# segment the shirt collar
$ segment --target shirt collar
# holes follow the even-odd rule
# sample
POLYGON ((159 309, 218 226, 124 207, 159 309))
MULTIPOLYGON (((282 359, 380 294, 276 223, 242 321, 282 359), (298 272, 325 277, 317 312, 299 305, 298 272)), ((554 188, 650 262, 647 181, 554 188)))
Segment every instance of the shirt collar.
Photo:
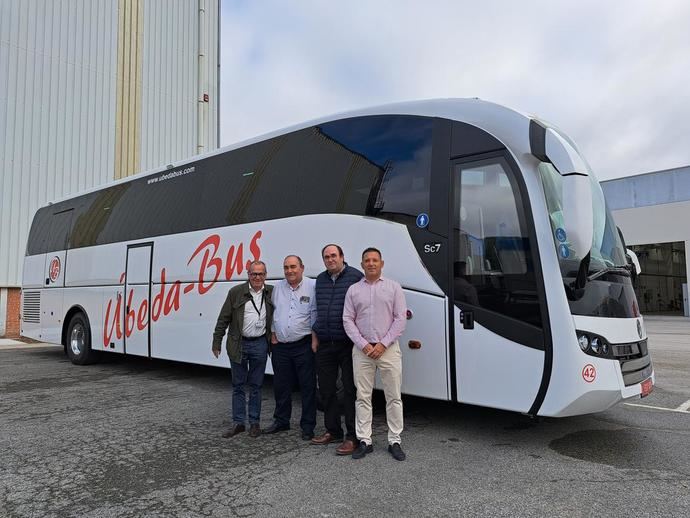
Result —
POLYGON ((258 290, 254 290, 250 283, 249 285, 249 290, 250 294, 258 294, 262 293, 265 288, 265 284, 258 290))
POLYGON ((365 275, 362 279, 363 283, 364 282, 372 285, 384 280, 384 278, 382 274, 374 283, 369 282, 365 275))

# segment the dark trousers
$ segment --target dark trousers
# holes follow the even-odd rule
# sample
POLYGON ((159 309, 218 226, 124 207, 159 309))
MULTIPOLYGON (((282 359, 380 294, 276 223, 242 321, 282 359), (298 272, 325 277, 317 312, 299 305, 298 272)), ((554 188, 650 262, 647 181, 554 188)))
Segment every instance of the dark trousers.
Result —
POLYGON ((338 372, 340 369, 344 395, 344 413, 346 433, 346 438, 356 441, 355 424, 355 410, 356 390, 354 382, 352 354, 353 342, 324 342, 319 345, 316 357, 319 390, 324 410, 324 423, 327 431, 339 438, 343 437, 337 391, 337 382, 338 372))
POLYGON ((299 385, 301 393, 302 410, 300 424, 302 431, 309 434, 313 433, 316 421, 316 382, 314 354, 311 348, 311 335, 307 335, 302 339, 295 342, 279 343, 271 347, 272 354, 271 359, 274 372, 274 390, 276 405, 274 416, 275 422, 280 426, 289 426, 292 408, 292 391, 295 386, 299 385))
POLYGON ((261 409, 261 389, 263 382, 267 359, 268 349, 268 343, 265 335, 257 338, 242 338, 242 363, 231 361, 231 370, 233 390, 232 407, 233 424, 244 424, 248 416, 250 424, 259 424, 261 409), (245 383, 249 389, 249 400, 247 409, 247 398, 245 390, 245 383))

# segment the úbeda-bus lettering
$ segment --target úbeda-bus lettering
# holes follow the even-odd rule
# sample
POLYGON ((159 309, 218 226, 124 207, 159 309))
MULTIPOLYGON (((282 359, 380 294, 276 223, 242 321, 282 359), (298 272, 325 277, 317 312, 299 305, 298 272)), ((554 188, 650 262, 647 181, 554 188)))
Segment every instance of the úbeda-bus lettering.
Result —
MULTIPOLYGON (((190 265, 202 252, 199 268, 197 288, 199 295, 203 295, 209 291, 219 279, 222 271, 225 280, 229 280, 249 269, 251 261, 260 259, 261 252, 258 242, 262 235, 262 231, 257 231, 249 242, 249 250, 253 259, 244 260, 244 243, 232 244, 225 255, 225 261, 217 255, 221 247, 221 237, 214 233, 202 241, 192 254, 186 265, 190 265)), ((159 291, 153 298, 151 304, 151 319, 155 322, 160 318, 180 309, 182 295, 192 291, 187 289, 183 291, 179 279, 171 284, 166 281, 166 269, 162 268, 160 275, 159 291)), ((144 298, 136 309, 134 305, 134 289, 130 289, 127 298, 124 335, 130 337, 135 328, 142 332, 148 325, 148 300, 144 298)), ((114 310, 111 315, 114 299, 109 300, 106 308, 103 331, 103 344, 107 347, 110 343, 114 333, 117 339, 123 339, 122 321, 122 297, 119 293, 116 298, 114 310)), ((124 283, 125 273, 120 276, 120 284, 124 283)))

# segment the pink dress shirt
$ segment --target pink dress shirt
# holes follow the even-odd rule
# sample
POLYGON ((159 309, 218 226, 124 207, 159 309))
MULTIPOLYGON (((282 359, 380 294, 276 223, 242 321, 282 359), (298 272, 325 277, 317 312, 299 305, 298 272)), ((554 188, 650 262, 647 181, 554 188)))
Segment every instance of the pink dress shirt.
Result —
POLYGON ((395 281, 382 277, 372 283, 368 282, 365 277, 348 288, 344 302, 343 317, 344 330, 356 346, 361 350, 369 343, 381 343, 388 348, 404 331, 406 322, 406 304, 401 285, 395 281))

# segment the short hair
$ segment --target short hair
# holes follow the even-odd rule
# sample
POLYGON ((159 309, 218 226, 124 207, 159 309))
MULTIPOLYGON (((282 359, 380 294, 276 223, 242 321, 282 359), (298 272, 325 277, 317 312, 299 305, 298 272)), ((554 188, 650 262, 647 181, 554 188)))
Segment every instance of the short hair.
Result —
POLYGON ((260 260, 255 260, 251 262, 250 262, 249 266, 247 270, 249 272, 251 272, 252 266, 256 266, 260 265, 263 266, 265 271, 268 271, 264 262, 260 260))
POLYGON ((292 257, 296 258, 298 261, 300 266, 302 267, 304 266, 301 258, 297 255, 293 254, 288 254, 284 259, 284 263, 288 258, 292 257))
POLYGON ((322 259, 326 248, 332 246, 336 247, 341 257, 344 257, 344 253, 342 249, 339 245, 332 243, 325 245, 322 249, 321 253, 322 259))
POLYGON ((362 260, 363 260, 365 255, 370 252, 374 252, 378 254, 380 259, 382 259, 382 255, 380 250, 374 247, 367 247, 362 253, 362 260))

